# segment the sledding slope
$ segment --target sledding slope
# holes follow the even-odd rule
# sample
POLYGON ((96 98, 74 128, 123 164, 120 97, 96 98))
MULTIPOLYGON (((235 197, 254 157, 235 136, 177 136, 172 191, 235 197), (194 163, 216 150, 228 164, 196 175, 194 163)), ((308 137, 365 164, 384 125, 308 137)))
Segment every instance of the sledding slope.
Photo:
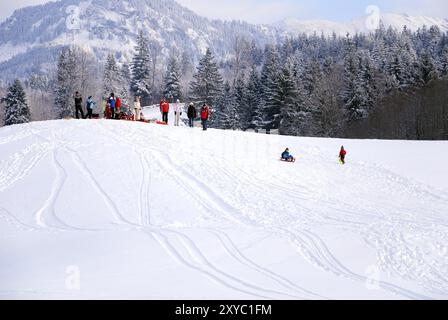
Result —
POLYGON ((191 129, 118 121, 81 121, 72 120, 34 123, 0 129, 0 299, 152 298, 307 299, 381 298, 388 299, 433 299, 448 298, 448 227, 447 142, 350 141, 272 136, 228 131, 191 129), (282 163, 277 158, 284 147, 289 147, 298 160, 295 164, 282 163), (342 143, 348 151, 348 164, 344 167, 337 162, 337 153, 342 143))

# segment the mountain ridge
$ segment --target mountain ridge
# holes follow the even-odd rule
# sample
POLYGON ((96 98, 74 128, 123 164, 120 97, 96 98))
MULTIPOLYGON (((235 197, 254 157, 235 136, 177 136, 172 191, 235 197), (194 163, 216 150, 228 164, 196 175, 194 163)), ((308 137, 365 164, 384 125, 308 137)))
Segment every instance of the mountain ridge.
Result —
MULTIPOLYGON (((247 39, 262 47, 268 43, 278 43, 281 39, 301 34, 324 34, 329 36, 334 32, 341 37, 347 33, 366 32, 366 16, 349 23, 341 23, 321 20, 303 21, 296 19, 288 19, 272 25, 256 25, 241 21, 225 21, 203 17, 173 0, 129 0, 123 1, 99 0, 62 0, 18 9, 0 25, 0 73, 3 80, 10 80, 16 77, 24 77, 33 74, 49 73, 54 67, 54 62, 61 47, 72 45, 84 46, 90 49, 101 63, 109 53, 114 52, 119 62, 129 62, 132 57, 136 36, 139 30, 144 30, 161 57, 166 59, 173 51, 180 54, 187 53, 191 59, 191 64, 195 65, 199 56, 204 53, 207 47, 211 47, 219 60, 226 61, 231 57, 236 34, 247 39), (73 6, 79 8, 78 12, 70 11, 73 6)), ((448 20, 428 17, 414 17, 404 14, 383 14, 381 17, 386 27, 392 26, 401 30, 403 24, 407 24, 410 29, 414 30, 426 24, 435 24, 444 32, 448 31, 448 20)))
POLYGON ((166 57, 174 50, 179 53, 186 52, 195 58, 204 53, 207 47, 211 47, 217 56, 221 58, 227 55, 232 46, 233 36, 237 34, 255 41, 260 46, 276 41, 276 33, 270 29, 240 21, 229 21, 211 20, 200 16, 172 0, 131 0, 116 2, 108 0, 87 1, 79 0, 62 0, 41 5, 20 9, 0 25, 0 72, 4 73, 22 74, 41 73, 49 61, 54 61, 58 48, 74 44, 90 47, 100 61, 104 61, 108 53, 116 51, 118 60, 122 62, 131 60, 136 36, 140 30, 144 30, 154 46, 160 48, 161 55, 166 57), (27 58, 39 56, 49 56, 25 66, 21 64, 27 58), (70 11, 73 6, 79 8, 78 12, 70 11))
MULTIPOLYGON (((368 33, 374 31, 373 29, 369 28, 367 24, 369 16, 365 16, 349 22, 336 22, 328 20, 301 20, 292 18, 283 20, 276 23, 274 25, 281 30, 289 34, 300 33, 311 34, 315 33, 330 36, 334 33, 339 36, 345 36, 348 32, 349 34, 362 33, 368 33)), ((437 18, 425 16, 412 16, 405 13, 400 14, 396 13, 383 13, 379 15, 379 20, 383 23, 386 28, 391 27, 400 30, 405 26, 412 31, 416 31, 424 26, 429 27, 435 25, 439 27, 443 33, 448 31, 448 19, 444 18, 437 18)))

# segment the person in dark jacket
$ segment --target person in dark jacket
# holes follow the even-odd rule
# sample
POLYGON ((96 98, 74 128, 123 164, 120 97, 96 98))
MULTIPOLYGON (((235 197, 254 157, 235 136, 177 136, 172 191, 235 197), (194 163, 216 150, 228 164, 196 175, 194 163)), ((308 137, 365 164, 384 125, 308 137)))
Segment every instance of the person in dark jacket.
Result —
POLYGON ((188 108, 187 115, 189 120, 189 124, 190 128, 193 128, 194 126, 194 121, 197 116, 197 113, 196 108, 195 108, 193 103, 190 103, 188 108))
POLYGON ((86 118, 92 119, 92 115, 94 106, 95 106, 95 102, 93 101, 92 96, 89 96, 87 101, 86 103, 87 115, 86 113, 85 119, 88 119, 86 118))
POLYGON ((281 157, 283 161, 291 162, 295 162, 295 158, 290 154, 289 149, 290 148, 286 148, 286 150, 282 153, 281 157))
POLYGON ((74 96, 75 104, 76 115, 76 119, 80 119, 79 115, 79 111, 81 113, 81 117, 83 120, 84 116, 84 112, 82 106, 82 100, 83 102, 82 96, 77 90, 74 96))
POLYGON ((201 109, 201 119, 203 130, 206 131, 207 129, 207 124, 209 117, 209 108, 205 103, 201 109))
POLYGON ((112 92, 108 100, 108 104, 110 108, 111 112, 111 119, 115 119, 116 104, 116 100, 114 92, 113 94, 112 92))

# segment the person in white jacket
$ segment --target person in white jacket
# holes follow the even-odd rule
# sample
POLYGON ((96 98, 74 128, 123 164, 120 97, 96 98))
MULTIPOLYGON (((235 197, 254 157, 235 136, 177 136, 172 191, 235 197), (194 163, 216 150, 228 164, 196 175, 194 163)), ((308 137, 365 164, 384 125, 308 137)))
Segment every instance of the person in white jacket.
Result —
POLYGON ((134 99, 134 117, 135 121, 140 121, 141 117, 141 108, 140 97, 138 96, 137 95, 134 99))
POLYGON ((174 106, 175 124, 175 126, 179 126, 180 124, 180 118, 182 114, 183 110, 182 106, 179 99, 174 106))

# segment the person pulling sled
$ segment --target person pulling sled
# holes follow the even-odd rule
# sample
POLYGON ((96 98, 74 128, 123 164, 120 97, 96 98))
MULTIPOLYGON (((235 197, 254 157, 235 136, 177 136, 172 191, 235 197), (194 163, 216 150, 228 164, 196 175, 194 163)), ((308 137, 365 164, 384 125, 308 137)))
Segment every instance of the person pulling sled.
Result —
POLYGON ((295 162, 296 160, 289 152, 289 148, 285 148, 287 149, 282 153, 281 158, 282 161, 291 162, 295 162))

